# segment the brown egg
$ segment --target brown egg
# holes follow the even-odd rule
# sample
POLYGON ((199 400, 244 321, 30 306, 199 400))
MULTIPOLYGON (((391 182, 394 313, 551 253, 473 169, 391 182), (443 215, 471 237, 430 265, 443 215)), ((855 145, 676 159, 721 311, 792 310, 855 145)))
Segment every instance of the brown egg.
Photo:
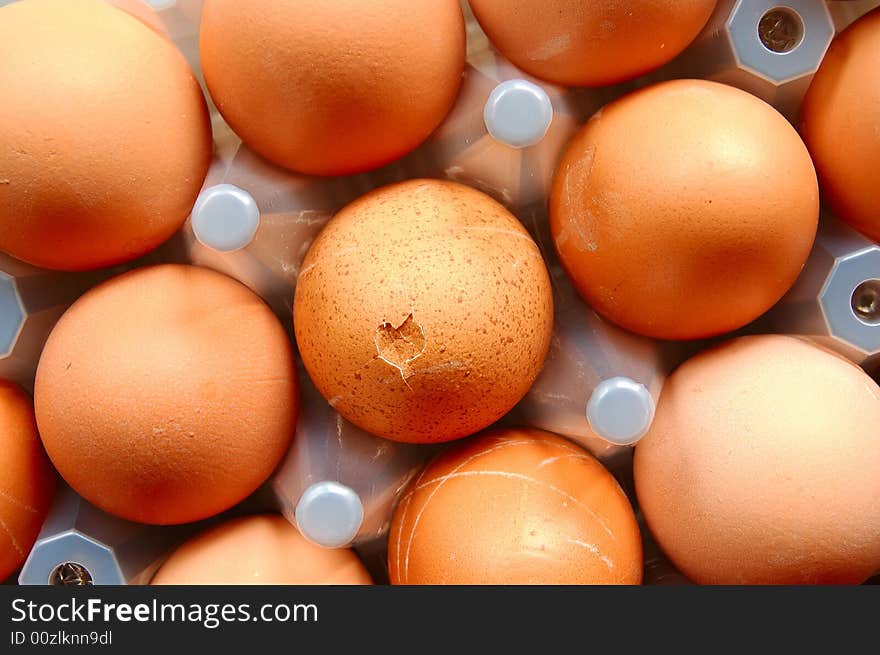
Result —
POLYGON ((465 60, 465 34, 463 17, 458 0, 304 0, 289 3, 272 0, 206 0, 201 19, 200 51, 204 74, 213 100, 230 126, 250 147, 276 164, 309 174, 336 175, 372 169, 399 158, 419 145, 449 112, 459 87, 465 60))
POLYGON ((212 151, 210 124, 204 98, 182 54, 171 43, 136 18, 100 0, 23 0, 0 8, 0 234, 0 249, 18 258, 43 267, 65 270, 93 269, 135 259, 166 241, 183 223, 193 205, 207 171, 212 151))
POLYGON ((625 2, 600 0, 468 0, 475 16, 491 41, 508 59, 528 73, 545 80, 570 86, 601 86, 616 83, 642 75, 670 61, 690 44, 706 24, 716 4, 716 0, 629 0, 625 2))
POLYGON ((11 383, 0 380, 0 478, 0 581, 5 580, 23 563, 35 541, 50 507, 56 479, 55 474, 43 450, 36 428, 32 401, 23 390, 11 383))
POLYGON ((556 173, 551 198, 551 228, 559 257, 581 295, 604 317, 638 334, 665 339, 694 339, 725 333, 752 321, 776 303, 795 281, 809 254, 817 229, 819 205, 816 176, 806 149, 792 126, 765 102, 733 87, 707 81, 677 80, 642 89, 604 107, 585 126, 570 145, 556 173))
POLYGON ((167 38, 171 38, 169 34, 156 10, 145 0, 103 0, 135 17, 152 29, 167 38))
POLYGON ((36 417, 49 456, 66 481, 91 503, 117 516, 144 523, 171 524, 197 520, 223 511, 252 493, 270 475, 291 442, 297 412, 297 389, 291 344, 280 322, 260 298, 238 282, 210 270, 188 266, 167 265, 138 269, 113 279, 89 291, 65 313, 49 337, 38 366, 35 389, 36 417))
POLYGON ((880 568, 880 389, 862 370, 842 358, 793 337, 755 336, 738 339, 703 353, 684 364, 666 382, 652 429, 635 448, 635 479, 639 502, 650 530, 676 567, 694 582, 720 584, 861 583, 880 568))
POLYGON ((409 486, 394 513, 389 538, 389 573, 392 584, 640 584, 642 576, 642 549, 637 521, 627 498, 611 474, 590 454, 560 437, 539 430, 500 430, 453 446, 429 464, 409 486))
POLYGON ((206 531, 180 546, 159 569, 152 581, 151 585, 372 585, 369 574, 354 552, 348 549, 327 549, 311 544, 289 523, 280 516, 261 515, 230 520, 206 531))
POLYGON ((880 167, 880 7, 855 22, 834 40, 812 82, 801 109, 801 132, 814 160, 819 176, 823 198, 839 217, 874 240, 880 242, 880 195, 877 191, 877 172, 880 167))
POLYGON ((445 442, 474 433, 502 417, 522 398, 538 374, 548 350, 552 331, 552 297, 549 276, 537 246, 514 216, 487 195, 460 184, 433 180, 414 180, 377 189, 344 208, 328 224, 307 252, 296 289, 293 314, 296 337, 303 362, 316 387, 345 418, 371 433, 401 442, 445 442))

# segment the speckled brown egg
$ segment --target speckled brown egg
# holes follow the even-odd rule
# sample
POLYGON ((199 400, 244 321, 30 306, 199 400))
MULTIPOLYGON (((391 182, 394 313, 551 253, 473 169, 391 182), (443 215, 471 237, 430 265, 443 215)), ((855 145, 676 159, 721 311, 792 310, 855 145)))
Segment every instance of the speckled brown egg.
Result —
POLYGON ((0 250, 40 267, 68 270, 94 269, 134 259, 159 246, 180 228, 192 208, 207 171, 212 153, 211 129, 204 96, 182 53, 169 41, 135 17, 101 0, 22 0, 0 9, 0 250))
POLYGON ((292 438, 297 412, 297 389, 291 344, 281 323, 261 299, 237 281, 207 269, 189 266, 164 265, 134 270, 93 288, 69 308, 51 333, 40 359, 35 384, 36 415, 43 443, 58 471, 81 496, 109 513, 138 522, 164 524, 190 522, 216 514, 242 500, 264 482, 278 464, 292 438))
POLYGON ((354 552, 348 549, 327 549, 311 544, 293 526, 279 515, 259 515, 229 520, 194 537, 175 550, 154 576, 151 585, 372 585, 369 574, 354 552))
POLYGON ((646 87, 608 105, 591 118, 571 143, 556 172, 550 202, 552 234, 561 262, 581 295, 604 317, 633 332, 662 339, 690 339, 710 337, 742 327, 772 307, 793 284, 805 263, 815 238, 819 209, 818 181, 807 150, 794 128, 771 106, 744 91, 717 83, 699 80, 677 80, 646 87))
POLYGON ((494 432, 454 445, 428 465, 408 487, 396 509, 389 534, 388 567, 392 584, 640 584, 642 577, 642 547, 636 518, 627 498, 612 475, 590 454, 560 437, 542 431, 513 429, 494 432))
POLYGON ((801 132, 815 162, 820 179, 823 198, 839 217, 874 240, 880 243, 880 194, 877 189, 877 175, 880 168, 880 7, 857 21, 835 38, 812 82, 801 109, 801 132))
POLYGON ((456 183, 432 180, 414 180, 377 189, 347 206, 331 220, 308 251, 296 289, 293 313, 297 343, 307 370, 319 391, 345 418, 373 434, 406 442, 442 442, 473 434, 501 417, 522 398, 538 374, 548 350, 552 331, 552 298, 549 276, 538 248, 521 224, 504 207, 481 192, 456 183))
POLYGON ((206 0, 201 18, 200 51, 205 78, 213 100, 230 126, 251 148, 278 165, 309 174, 338 175, 375 168, 403 156, 425 140, 451 109, 460 85, 465 61, 465 27, 459 0, 206 0))
POLYGON ((40 442, 34 417, 33 403, 28 395, 14 384, 0 380, 0 463, 0 581, 4 580, 24 562, 37 537, 43 522, 50 508, 56 477, 40 442))
POLYGON ((536 77, 568 86, 604 86, 637 77, 670 61, 695 39, 708 20, 716 4, 715 0, 502 0, 468 0, 481 26, 495 46, 515 64, 536 77))
POLYGON ((734 340, 701 354, 685 363, 667 380, 651 430, 636 446, 634 466, 637 495, 647 523, 661 548, 680 571, 695 582, 717 584, 769 584, 862 583, 880 568, 880 388, 857 366, 835 354, 795 338, 783 336, 752 336, 734 340))

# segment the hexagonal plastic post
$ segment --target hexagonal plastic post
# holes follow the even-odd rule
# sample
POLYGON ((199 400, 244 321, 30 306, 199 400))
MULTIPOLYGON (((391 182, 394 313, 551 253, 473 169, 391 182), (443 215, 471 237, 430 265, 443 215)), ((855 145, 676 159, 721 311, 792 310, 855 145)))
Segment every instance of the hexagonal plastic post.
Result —
POLYGON ((570 138, 577 129, 578 121, 566 90, 528 76, 491 50, 470 54, 462 87, 454 108, 424 147, 435 165, 432 175, 466 183, 484 191, 514 211, 520 208, 546 199, 556 164, 570 138))
POLYGON ((112 516, 94 507, 66 486, 60 490, 19 576, 19 583, 23 585, 58 585, 65 586, 146 584, 169 551, 186 536, 188 529, 180 527, 155 527, 129 522, 112 516))
POLYGON ((40 353, 50 332, 67 307, 85 290, 100 279, 101 274, 91 273, 64 274, 40 269, 27 265, 4 254, 0 254, 0 378, 11 380, 28 389, 33 389, 34 377, 40 353))
POLYGON ((300 377, 301 383, 300 414, 293 443, 272 482, 272 488, 285 516, 307 539, 323 547, 334 548, 363 543, 384 535, 388 529, 394 507, 408 482, 437 451, 437 447, 403 444, 376 437, 358 428, 341 417, 318 392, 303 371, 300 377))
POLYGON ((570 437, 602 459, 614 456, 625 446, 633 445, 646 433, 653 419, 656 405, 667 371, 665 357, 658 342, 625 331, 605 321, 583 302, 558 265, 552 265, 551 272, 554 282, 555 322, 550 352, 539 377, 516 411, 528 425, 570 437))
POLYGON ((796 283, 786 296, 768 314, 766 318, 773 331, 807 336, 824 346, 829 347, 869 369, 880 364, 880 247, 838 221, 826 216, 822 222, 812 254, 796 283))
POLYGON ((720 0, 703 33, 681 57, 683 68, 690 76, 707 78, 741 88, 767 101, 790 119, 795 118, 804 94, 835 33, 833 21, 824 0, 720 0))

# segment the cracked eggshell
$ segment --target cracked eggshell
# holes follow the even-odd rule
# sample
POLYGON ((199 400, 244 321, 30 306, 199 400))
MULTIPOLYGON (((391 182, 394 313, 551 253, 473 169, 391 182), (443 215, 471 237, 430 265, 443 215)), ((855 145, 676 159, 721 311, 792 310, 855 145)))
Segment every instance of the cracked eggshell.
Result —
POLYGON ((556 172, 550 202, 552 234, 561 262, 581 295, 604 317, 633 332, 660 339, 693 339, 715 336, 744 326, 773 306, 796 280, 811 250, 818 224, 819 196, 816 175, 809 154, 794 128, 768 104, 745 92, 726 85, 700 80, 677 80, 648 87, 621 98, 600 110, 573 139, 556 172))
POLYGON ((164 265, 134 270, 93 288, 69 308, 51 333, 40 359, 35 384, 36 414, 42 440, 53 463, 68 483, 91 503, 112 514, 142 523, 171 524, 195 521, 223 511, 246 497, 267 479, 291 443, 297 412, 297 388, 291 342, 276 316, 260 298, 237 281, 207 269, 189 266, 164 265))
POLYGON ((538 374, 550 345, 553 312, 550 279, 539 249, 519 221, 501 205, 481 192, 456 183, 433 180, 414 180, 377 189, 342 209, 326 226, 307 253, 296 288, 293 315, 297 342, 305 367, 320 392, 347 419, 371 433, 405 442, 443 442, 475 433, 502 417, 522 398, 538 374))
POLYGON ((475 16, 493 44, 518 67, 541 79, 569 86, 602 86, 616 83, 642 75, 672 60, 695 39, 707 22, 716 4, 716 0, 629 0, 625 2, 609 0, 468 0, 475 16))
POLYGON ((464 17, 458 0, 302 0, 279 2, 275 0, 206 0, 201 19, 200 47, 203 70, 211 96, 226 121, 248 146, 278 165, 308 174, 339 175, 372 169, 400 158, 424 141, 450 111, 458 91, 464 70, 466 46, 464 17))
POLYGON ((634 470, 637 496, 649 528, 666 555, 690 579, 703 584, 771 584, 862 583, 880 568, 880 388, 859 368, 843 358, 800 339, 782 336, 751 336, 730 341, 688 360, 666 382, 651 431, 635 446, 634 470))
POLYGON ((880 195, 877 191, 877 172, 880 168, 880 7, 857 21, 836 37, 813 80, 801 108, 801 132, 818 169, 823 198, 840 218, 880 244, 880 195))
POLYGON ((388 567, 392 584, 641 584, 642 574, 642 549, 639 529, 632 507, 614 477, 590 454, 561 437, 537 430, 514 429, 497 431, 454 445, 430 463, 408 487, 395 510, 389 537, 388 567))
POLYGON ((32 401, 24 391, 12 383, 0 380, 0 580, 6 580, 25 560, 36 539, 50 507, 55 486, 55 474, 44 451, 37 432, 32 401))
POLYGON ((22 0, 0 9, 0 250, 40 267, 64 270, 94 269, 134 259, 156 248, 181 227, 194 203, 210 164, 212 141, 208 111, 198 83, 177 47, 136 18, 100 0, 22 0))
POLYGON ((153 578, 151 585, 371 585, 372 581, 367 571, 355 553, 349 549, 326 549, 310 543, 293 526, 279 515, 259 515, 231 520, 210 529, 186 542, 172 553, 153 578))

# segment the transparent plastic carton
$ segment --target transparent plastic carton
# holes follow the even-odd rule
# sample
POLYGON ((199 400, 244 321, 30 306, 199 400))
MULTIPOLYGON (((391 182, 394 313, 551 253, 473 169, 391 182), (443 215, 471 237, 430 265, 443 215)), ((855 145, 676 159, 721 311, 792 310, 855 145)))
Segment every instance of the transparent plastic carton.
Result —
POLYGON ((333 409, 314 387, 305 372, 301 371, 300 411, 293 443, 275 475, 271 485, 283 514, 307 539, 319 545, 334 548, 364 543, 382 537, 389 528, 393 510, 407 483, 439 449, 432 446, 398 443, 372 435, 347 421, 333 409))
POLYGON ((771 331, 808 337, 812 340, 843 355, 870 372, 880 365, 880 245, 874 243, 829 215, 825 215, 821 221, 813 251, 798 280, 786 295, 765 317, 764 322, 771 331))

